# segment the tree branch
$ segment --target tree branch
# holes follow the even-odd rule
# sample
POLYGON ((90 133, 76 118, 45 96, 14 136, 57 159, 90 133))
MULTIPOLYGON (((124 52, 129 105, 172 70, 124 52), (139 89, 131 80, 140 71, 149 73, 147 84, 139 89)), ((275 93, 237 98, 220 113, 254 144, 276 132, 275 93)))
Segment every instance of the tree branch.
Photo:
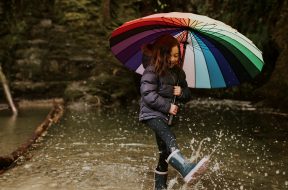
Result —
POLYGON ((9 104, 10 108, 11 108, 14 115, 17 115, 18 112, 12 98, 8 84, 5 76, 3 72, 2 71, 2 67, 0 64, 0 80, 2 83, 2 84, 6 98, 9 104))

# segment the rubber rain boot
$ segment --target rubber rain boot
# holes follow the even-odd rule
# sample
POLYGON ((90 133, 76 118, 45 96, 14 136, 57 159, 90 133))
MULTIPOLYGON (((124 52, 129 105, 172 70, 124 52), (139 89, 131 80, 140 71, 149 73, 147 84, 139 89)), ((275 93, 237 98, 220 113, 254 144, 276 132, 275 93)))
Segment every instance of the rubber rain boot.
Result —
POLYGON ((192 163, 185 159, 178 149, 171 153, 167 159, 167 162, 175 169, 180 173, 186 183, 198 181, 205 172, 206 171, 209 160, 209 158, 208 156, 203 158, 197 163, 196 164, 192 163))
POLYGON ((166 190, 167 188, 167 180, 168 172, 162 172, 155 170, 155 190, 166 190))

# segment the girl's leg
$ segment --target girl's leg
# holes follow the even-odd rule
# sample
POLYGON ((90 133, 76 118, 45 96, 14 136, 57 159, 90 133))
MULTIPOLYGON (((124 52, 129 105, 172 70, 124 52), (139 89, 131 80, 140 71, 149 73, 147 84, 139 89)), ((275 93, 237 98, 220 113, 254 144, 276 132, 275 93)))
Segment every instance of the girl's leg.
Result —
POLYGON ((157 146, 158 144, 159 153, 159 157, 158 164, 156 168, 157 171, 162 172, 167 172, 168 170, 168 163, 166 161, 167 157, 168 159, 169 154, 167 150, 165 142, 163 141, 162 140, 157 134, 155 134, 156 138, 157 146))
MULTIPOLYGON (((155 118, 148 120, 147 119, 146 124, 155 132, 156 136, 157 144, 158 142, 158 138, 161 145, 161 150, 165 148, 162 147, 165 147, 166 153, 170 154, 172 152, 178 148, 175 135, 171 130, 167 123, 162 120, 162 119, 157 118, 153 119, 155 118), (160 142, 161 141, 163 142, 160 142)), ((159 148, 159 145, 158 146, 159 148)))
POLYGON ((163 190, 167 189, 167 184, 168 168, 168 164, 166 161, 170 153, 170 148, 168 147, 177 146, 175 145, 174 145, 176 141, 175 136, 171 131, 169 127, 168 129, 165 125, 163 125, 162 121, 159 121, 159 119, 152 119, 154 120, 150 120, 147 123, 150 128, 152 128, 155 133, 156 141, 158 146, 159 152, 159 158, 157 166, 155 170, 155 190, 163 190), (166 142, 162 139, 165 135, 166 142), (174 142, 174 144, 169 142, 174 142), (163 134, 162 135, 162 136, 159 135, 163 134))
MULTIPOLYGON (((177 147, 176 140, 174 133, 170 130, 170 128, 163 120, 159 119, 152 119, 145 121, 148 125, 155 133, 158 137, 157 138, 161 139, 165 145, 166 147, 166 151, 169 155, 167 159, 167 162, 173 166, 182 176, 183 177, 185 182, 189 182, 193 179, 194 182, 198 180, 204 173, 207 168, 207 165, 209 161, 209 157, 205 157, 201 159, 198 163, 191 163, 186 159, 182 155, 177 147)), ((160 161, 161 157, 160 159, 159 157, 159 163, 160 161)))

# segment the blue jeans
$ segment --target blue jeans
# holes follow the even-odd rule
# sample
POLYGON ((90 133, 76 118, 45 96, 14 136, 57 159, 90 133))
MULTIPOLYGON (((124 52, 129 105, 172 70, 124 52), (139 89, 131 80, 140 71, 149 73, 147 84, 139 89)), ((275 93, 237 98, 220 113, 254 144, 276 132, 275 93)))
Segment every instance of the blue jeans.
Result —
POLYGON ((171 153, 172 152, 176 149, 178 149, 178 147, 176 141, 176 137, 174 133, 172 132, 170 127, 166 122, 159 118, 155 118, 147 120, 143 122, 148 125, 148 127, 152 129, 155 133, 156 141, 158 146, 159 152, 159 159, 158 164, 156 170, 159 171, 164 172, 168 170, 168 165, 166 161, 166 160, 171 153))

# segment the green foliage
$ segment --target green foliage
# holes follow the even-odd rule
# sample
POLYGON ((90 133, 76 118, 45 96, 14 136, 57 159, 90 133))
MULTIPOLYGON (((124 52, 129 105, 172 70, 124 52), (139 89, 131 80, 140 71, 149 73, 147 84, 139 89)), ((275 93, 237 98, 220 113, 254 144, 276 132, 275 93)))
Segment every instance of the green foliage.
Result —
POLYGON ((168 6, 163 0, 161 1, 162 0, 157 0, 157 5, 155 9, 153 10, 156 12, 160 12, 164 10, 166 10, 164 9, 168 7, 168 6))
MULTIPOLYGON (((136 93, 138 89, 130 83, 135 80, 131 72, 126 72, 110 51, 108 40, 111 31, 123 23, 130 20, 158 12, 168 12, 172 11, 191 12, 212 17, 232 26, 252 40, 262 51, 265 46, 270 53, 268 42, 273 41, 280 48, 279 52, 287 46, 287 39, 286 16, 283 7, 287 6, 287 2, 282 0, 204 0, 181 0, 177 1, 169 0, 123 0, 119 1, 113 0, 108 1, 102 0, 18 0, 6 1, 2 0, 3 4, 4 16, 1 21, 1 60, 4 64, 3 68, 13 75, 12 63, 16 63, 19 58, 15 53, 19 49, 29 49, 31 45, 30 40, 34 43, 38 38, 45 42, 34 46, 45 49, 48 53, 39 54, 39 60, 43 60, 40 67, 27 68, 23 73, 29 75, 29 69, 34 71, 41 80, 60 80, 64 78, 68 80, 84 80, 88 77, 87 83, 74 86, 76 90, 71 95, 71 100, 79 99, 88 94, 96 97, 100 94, 108 101, 120 100, 131 94, 136 93), (51 22, 51 28, 41 27, 41 20, 48 18, 51 22), (111 20, 104 20, 105 13, 109 16, 111 20), (39 69, 44 73, 39 75, 39 69), (104 13, 105 9, 110 12, 104 13)), ((285 91, 288 73, 285 69, 287 58, 282 52, 276 67, 277 71, 273 78, 274 82, 267 90, 282 86, 273 97, 280 97, 281 93, 285 91)), ((241 87, 228 90, 213 91, 211 94, 218 97, 248 97, 254 92, 256 85, 246 84, 241 87)), ((269 56, 278 56, 272 53, 269 56)), ((276 57, 270 60, 278 60, 276 57)), ((268 92, 266 96, 272 96, 268 92)), ((274 69, 273 64, 270 69, 274 69)), ((271 93, 276 93, 275 89, 271 93)), ((71 93, 67 91, 67 95, 71 93)))

